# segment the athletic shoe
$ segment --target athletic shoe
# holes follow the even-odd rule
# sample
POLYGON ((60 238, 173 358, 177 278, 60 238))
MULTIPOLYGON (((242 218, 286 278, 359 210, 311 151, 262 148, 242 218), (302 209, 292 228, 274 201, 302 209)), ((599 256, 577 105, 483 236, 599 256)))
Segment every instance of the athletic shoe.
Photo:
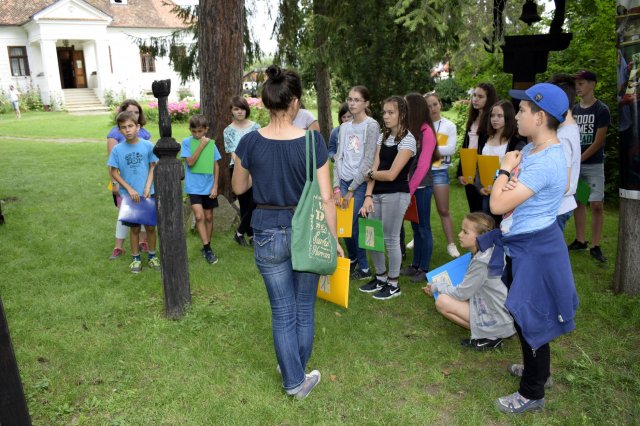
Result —
MULTIPOLYGON (((524 369, 524 365, 522 364, 510 364, 507 369, 512 376, 518 377, 522 377, 524 369)), ((551 375, 550 375, 546 381, 544 385, 544 388, 548 389, 552 388, 553 384, 553 379, 551 375)))
POLYGON ((501 348, 503 343, 502 339, 497 339, 493 340, 485 338, 479 339, 463 339, 460 344, 465 347, 471 348, 480 351, 491 350, 501 348))
POLYGON ((161 269, 160 261, 158 257, 156 256, 148 260, 148 262, 149 267, 150 267, 156 271, 160 271, 161 269))
POLYGON ((139 250, 142 252, 148 252, 148 245, 146 241, 143 241, 139 243, 139 250))
POLYGON ((588 243, 587 241, 583 242, 579 242, 576 238, 572 243, 568 245, 568 250, 586 250, 588 247, 588 243))
POLYGON ((295 398, 301 400, 306 398, 315 387, 319 384, 321 379, 321 375, 318 370, 314 370, 305 375, 305 380, 303 384, 301 389, 295 394, 295 398))
POLYGON ((414 247, 414 240, 412 240, 407 244, 406 245, 406 249, 412 250, 414 247))
POLYGON ((131 272, 136 274, 141 272, 142 268, 142 264, 140 260, 133 260, 131 264, 130 265, 130 270, 131 272))
POLYGON ((393 286, 387 283, 384 287, 375 294, 374 294, 373 298, 379 300, 387 300, 401 295, 400 286, 393 286))
POLYGON ((359 280, 372 279, 372 275, 370 271, 366 272, 359 268, 357 268, 350 274, 350 278, 354 280, 359 280))
POLYGON ((400 272, 401 276, 408 276, 413 277, 419 270, 413 266, 408 266, 403 270, 400 272))
POLYGON ((447 251, 450 256, 454 258, 456 258, 460 256, 460 254, 454 242, 447 245, 447 251))
POLYGON ((373 279, 366 284, 360 287, 359 289, 361 292, 370 293, 376 292, 382 289, 386 284, 386 283, 381 281, 374 277, 373 279))
POLYGON ((109 256, 109 260, 113 260, 117 259, 123 255, 125 254, 125 250, 121 248, 116 248, 118 247, 114 248, 112 253, 110 257, 109 256))
POLYGON ((602 253, 600 246, 593 246, 590 250, 590 255, 597 260, 602 263, 606 263, 607 259, 602 253))
POLYGON ((519 392, 512 393, 514 394, 499 398, 495 402, 496 407, 501 413, 520 414, 527 411, 541 411, 544 407, 544 398, 536 400, 525 399, 519 392))
POLYGON ((247 243, 243 235, 238 236, 237 233, 234 233, 233 237, 234 241, 240 245, 241 246, 247 246, 247 243))
POLYGON ((214 264, 218 262, 218 259, 216 255, 210 250, 201 249, 201 252, 203 256, 207 261, 210 264, 214 264))
POLYGON ((410 277, 410 281, 414 283, 421 283, 426 281, 426 274, 425 272, 421 270, 417 270, 417 271, 414 275, 410 277))
POLYGON ((358 270, 358 264, 357 260, 350 260, 350 274, 352 274, 357 268, 358 270))

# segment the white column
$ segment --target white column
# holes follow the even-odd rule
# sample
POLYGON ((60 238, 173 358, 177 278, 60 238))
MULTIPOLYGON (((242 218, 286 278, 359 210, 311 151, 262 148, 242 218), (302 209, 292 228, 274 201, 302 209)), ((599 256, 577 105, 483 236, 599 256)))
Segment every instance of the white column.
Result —
POLYGON ((43 104, 48 106, 51 105, 51 98, 57 99, 62 103, 64 100, 62 94, 56 47, 56 40, 40 40, 40 47, 44 77, 44 82, 43 87, 40 87, 43 104))
POLYGON ((101 100, 103 100, 104 91, 111 87, 112 74, 108 43, 106 40, 94 40, 95 48, 97 75, 97 82, 96 93, 101 100))

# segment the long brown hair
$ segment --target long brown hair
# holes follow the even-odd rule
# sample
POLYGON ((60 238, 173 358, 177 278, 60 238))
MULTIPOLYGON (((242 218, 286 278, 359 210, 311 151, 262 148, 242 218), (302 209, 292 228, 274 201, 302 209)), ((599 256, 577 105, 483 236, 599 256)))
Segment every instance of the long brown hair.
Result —
POLYGON ((484 90, 487 97, 485 105, 481 112, 471 105, 469 109, 469 113, 465 128, 467 133, 470 130, 471 126, 480 115, 479 125, 477 130, 478 134, 484 134, 486 130, 490 115, 489 112, 490 106, 496 103, 497 99, 496 91, 493 85, 489 83, 479 83, 474 90, 480 88, 484 90))
POLYGON ((490 116, 493 108, 497 107, 501 107, 503 111, 505 125, 501 136, 508 141, 516 133, 517 129, 517 122, 515 119, 515 110, 511 101, 507 100, 501 100, 493 104, 489 109, 489 119, 488 124, 486 130, 488 136, 494 136, 496 133, 496 131, 491 124, 490 116))
MULTIPOLYGON (((407 103, 408 111, 408 128, 416 140, 416 155, 419 156, 422 148, 422 135, 421 128, 426 122, 435 134, 435 131, 426 100, 421 94, 413 92, 406 95, 405 99, 407 103)), ((437 149, 435 149, 432 156, 431 161, 432 163, 439 158, 437 149)))
MULTIPOLYGON (((408 126, 408 110, 407 103, 403 97, 395 95, 393 95, 384 100, 382 104, 383 106, 388 103, 395 103, 398 109, 398 131, 396 135, 394 140, 396 144, 400 143, 409 131, 408 126)), ((391 129, 384 127, 382 140, 383 144, 391 134, 391 129)))

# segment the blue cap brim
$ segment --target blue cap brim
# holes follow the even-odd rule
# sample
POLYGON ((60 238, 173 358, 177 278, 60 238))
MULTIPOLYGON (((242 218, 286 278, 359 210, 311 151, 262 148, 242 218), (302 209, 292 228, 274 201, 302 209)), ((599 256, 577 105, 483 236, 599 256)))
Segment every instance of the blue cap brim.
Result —
POLYGON ((532 101, 532 99, 527 95, 525 90, 509 90, 509 95, 514 99, 532 101))

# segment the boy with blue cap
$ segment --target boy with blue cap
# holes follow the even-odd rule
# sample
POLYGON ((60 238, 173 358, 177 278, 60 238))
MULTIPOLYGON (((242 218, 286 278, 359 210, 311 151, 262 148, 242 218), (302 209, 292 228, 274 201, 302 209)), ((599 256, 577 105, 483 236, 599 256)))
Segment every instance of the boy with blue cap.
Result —
POLYGON ((556 133, 559 124, 564 122, 569 105, 567 97, 563 90, 553 84, 542 83, 525 90, 510 90, 510 95, 515 99, 521 100, 516 118, 520 135, 532 141, 520 151, 508 152, 503 159, 494 184, 490 199, 490 206, 493 214, 513 213, 501 223, 503 248, 510 260, 503 274, 503 280, 509 289, 505 305, 512 315, 522 348, 523 364, 515 364, 509 367, 510 374, 522 376, 518 392, 496 399, 496 406, 501 412, 517 414, 525 412, 542 410, 544 406, 545 384, 550 376, 550 340, 575 329, 574 319, 578 301, 569 258, 562 232, 556 222, 559 206, 568 184, 568 172, 563 150, 556 133))

